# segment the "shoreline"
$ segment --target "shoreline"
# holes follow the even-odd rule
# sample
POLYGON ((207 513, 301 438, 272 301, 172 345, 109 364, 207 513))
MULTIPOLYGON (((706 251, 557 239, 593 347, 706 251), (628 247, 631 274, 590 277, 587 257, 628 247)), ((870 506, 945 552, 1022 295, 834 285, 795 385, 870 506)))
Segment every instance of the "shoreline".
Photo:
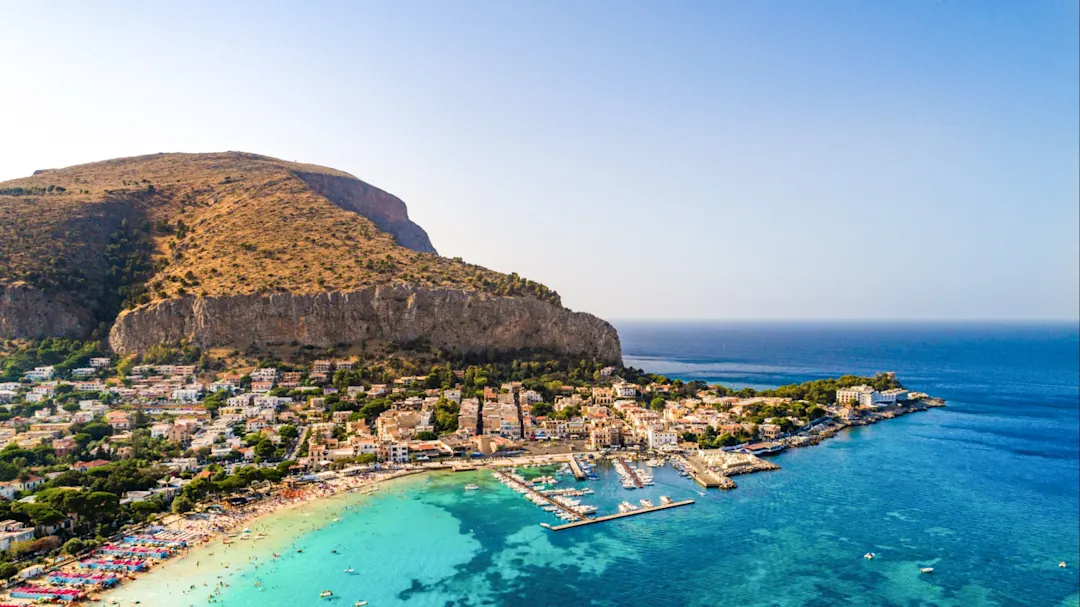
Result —
MULTIPOLYGON (((305 486, 306 492, 301 496, 286 498, 281 495, 282 489, 277 490, 273 498, 264 499, 238 514, 236 510, 224 512, 211 522, 194 519, 189 516, 174 515, 173 520, 160 522, 157 526, 184 531, 193 531, 199 534, 199 539, 166 559, 155 562, 142 571, 116 574, 120 580, 114 587, 88 592, 88 605, 105 605, 110 599, 130 588, 132 584, 164 569, 190 562, 190 556, 220 540, 229 545, 239 544, 241 540, 226 541, 244 529, 256 527, 259 522, 274 515, 282 515, 305 506, 318 506, 328 504, 330 500, 352 494, 369 495, 378 491, 392 481, 439 472, 456 472, 449 465, 433 465, 397 470, 381 475, 377 473, 366 476, 341 477, 305 486), (228 524, 214 525, 227 518, 228 524)), ((551 463, 565 460, 570 454, 551 454, 553 455, 518 456, 485 462, 473 470, 477 471, 493 466, 551 463)), ((78 564, 86 555, 63 565, 55 570, 78 570, 78 564)), ((260 532, 245 544, 267 537, 260 532)))
MULTIPOLYGON (((148 559, 146 568, 142 571, 114 572, 118 580, 115 587, 87 590, 87 605, 103 605, 134 583, 162 570, 189 561, 190 556, 220 540, 228 546, 239 540, 227 541, 233 536, 254 525, 260 520, 298 510, 304 506, 314 506, 329 503, 329 499, 348 495, 366 489, 361 495, 370 495, 389 482, 438 470, 423 468, 411 468, 386 474, 337 478, 304 486, 301 494, 291 497, 285 495, 287 488, 279 488, 273 495, 250 506, 225 510, 218 514, 204 512, 185 515, 173 515, 170 519, 128 530, 124 535, 132 535, 153 526, 192 534, 192 538, 186 546, 165 559, 148 559)), ((91 557, 87 554, 46 570, 45 575, 55 572, 79 572, 79 562, 91 557)), ((0 600, 22 604, 23 599, 11 598, 6 590, 0 596, 0 600)), ((249 537, 251 543, 266 536, 249 537)))
MULTIPOLYGON (((458 472, 457 468, 449 464, 430 464, 384 472, 370 472, 355 476, 334 478, 304 485, 298 488, 278 487, 266 498, 252 504, 239 507, 225 505, 225 501, 205 506, 202 512, 183 515, 171 515, 160 521, 128 530, 124 535, 131 535, 155 527, 190 534, 189 543, 166 559, 148 559, 146 569, 135 572, 115 572, 118 581, 115 586, 88 591, 87 605, 109 605, 134 583, 166 568, 190 563, 190 556, 220 540, 227 546, 244 539, 252 540, 246 544, 269 537, 260 531, 256 536, 248 535, 248 529, 273 515, 281 515, 305 506, 327 505, 331 499, 345 496, 366 489, 361 495, 370 495, 391 481, 436 472, 458 472), (206 512, 215 506, 225 509, 218 513, 206 512)), ((520 455, 488 460, 461 470, 495 469, 508 466, 555 464, 567 461, 574 455, 600 455, 600 451, 584 450, 561 453, 520 455)), ((91 555, 84 555, 46 570, 46 574, 52 572, 81 571, 78 564, 91 555)), ((942 405, 936 403, 928 406, 903 411, 909 413, 942 405)), ((815 445, 835 435, 835 431, 814 441, 815 445)), ((836 430, 850 429, 864 424, 846 424, 836 430)), ((4 592, 2 600, 19 603, 20 599, 10 599, 4 592)), ((870 424, 902 414, 873 419, 870 424)), ((768 469, 779 468, 773 463, 768 469)))

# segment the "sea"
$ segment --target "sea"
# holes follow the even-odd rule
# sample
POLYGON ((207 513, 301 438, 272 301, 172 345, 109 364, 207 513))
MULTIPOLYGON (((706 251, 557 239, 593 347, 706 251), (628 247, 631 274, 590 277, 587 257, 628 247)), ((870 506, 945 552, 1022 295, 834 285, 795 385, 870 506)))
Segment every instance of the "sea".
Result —
POLYGON ((1077 324, 837 323, 661 323, 617 322, 626 364, 671 377, 761 388, 826 377, 893 371, 906 387, 946 399, 948 406, 846 431, 818 446, 787 451, 772 457, 781 470, 736 477, 737 490, 704 492, 670 467, 654 469, 655 486, 625 491, 610 467, 597 466, 599 480, 561 484, 590 487, 595 493, 579 499, 609 514, 624 500, 694 499, 689 506, 557 532, 539 524, 560 522, 484 473, 440 473, 395 480, 371 495, 344 495, 266 517, 252 524, 268 534, 267 540, 209 544, 118 591, 114 598, 162 607, 213 605, 236 607, 392 605, 421 606, 792 606, 1080 606, 1080 331, 1077 324))

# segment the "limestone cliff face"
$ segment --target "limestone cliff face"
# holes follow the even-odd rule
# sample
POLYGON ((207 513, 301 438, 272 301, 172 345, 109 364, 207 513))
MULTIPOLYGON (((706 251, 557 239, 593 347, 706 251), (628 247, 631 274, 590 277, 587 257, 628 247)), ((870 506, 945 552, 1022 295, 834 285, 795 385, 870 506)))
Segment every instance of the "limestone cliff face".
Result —
POLYGON ((214 298, 180 298, 154 303, 121 313, 112 329, 109 344, 122 355, 144 352, 154 344, 184 340, 202 347, 288 344, 295 342, 325 347, 371 339, 405 343, 423 340, 437 348, 458 353, 508 352, 531 348, 613 363, 621 362, 621 349, 617 333, 609 323, 589 314, 574 312, 532 298, 504 297, 453 290, 430 290, 397 285, 384 285, 356 291, 303 295, 285 293, 214 298))
POLYGON ((315 191, 338 206, 357 213, 372 221, 380 230, 392 234, 399 245, 423 253, 437 253, 424 229, 409 219, 405 203, 397 197, 357 179, 353 179, 327 174, 302 172, 298 171, 294 173, 315 191))
POLYGON ((0 338, 39 339, 47 337, 84 338, 90 334, 94 327, 94 321, 92 315, 81 302, 75 302, 63 294, 52 294, 22 284, 6 285, 0 284, 0 338))

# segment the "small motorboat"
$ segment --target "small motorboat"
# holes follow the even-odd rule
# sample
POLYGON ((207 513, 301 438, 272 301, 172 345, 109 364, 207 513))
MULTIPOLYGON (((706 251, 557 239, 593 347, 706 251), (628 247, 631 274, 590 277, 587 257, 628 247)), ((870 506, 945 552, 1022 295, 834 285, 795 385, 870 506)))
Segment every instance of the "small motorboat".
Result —
POLYGON ((865 560, 872 560, 875 558, 876 554, 872 552, 869 552, 864 555, 865 560))
POLYGON ((476 484, 466 484, 464 488, 465 490, 470 491, 478 490, 480 487, 476 484))
POLYGON ((333 596, 333 592, 329 590, 324 590, 320 592, 320 598, 328 598, 333 596))
POLYGON ((933 567, 924 567, 920 568, 920 571, 925 574, 931 573, 935 570, 934 569, 933 567))
POLYGON ((353 573, 356 571, 352 568, 347 568, 343 570, 346 573, 353 573))
POLYGON ((1058 563, 1059 568, 1066 568, 1067 566, 1066 562, 1064 561, 1062 561, 1058 563))
POLYGON ((369 604, 368 603, 367 601, 356 601, 354 604, 355 607, 364 607, 369 604))

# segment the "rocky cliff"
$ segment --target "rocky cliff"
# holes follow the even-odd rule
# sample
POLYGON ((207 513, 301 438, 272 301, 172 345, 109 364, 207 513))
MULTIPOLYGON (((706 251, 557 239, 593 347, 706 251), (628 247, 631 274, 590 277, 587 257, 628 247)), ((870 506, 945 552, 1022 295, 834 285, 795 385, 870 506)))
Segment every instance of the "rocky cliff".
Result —
POLYGON ((21 284, 9 285, 0 284, 0 336, 28 339, 39 339, 47 337, 82 338, 90 334, 95 325, 92 313, 84 306, 61 293, 51 293, 21 284))
POLYGON ((618 338, 611 326, 596 318, 563 309, 559 293, 538 282, 438 255, 424 230, 410 220, 404 201, 343 171, 240 152, 206 154, 156 154, 40 171, 29 177, 0 183, 0 228, 0 261, 0 338, 93 337, 97 328, 115 324, 109 339, 120 353, 143 352, 156 343, 186 340, 205 346, 244 346, 248 344, 299 344, 328 346, 367 339, 426 343, 444 350, 461 353, 533 349, 616 362, 620 356, 618 338))
POLYGON ((340 207, 357 213, 371 220, 379 229, 392 235, 400 246, 422 253, 437 253, 424 230, 409 219, 405 203, 395 196, 372 186, 358 179, 321 173, 296 171, 296 175, 306 183, 315 191, 340 207))
POLYGON ((163 301, 120 313, 109 337, 112 348, 123 355, 141 352, 158 343, 184 340, 202 347, 288 344, 294 342, 327 347, 343 343, 357 343, 368 338, 400 343, 425 342, 434 347, 459 354, 516 351, 531 349, 615 363, 622 361, 618 334, 608 322, 531 298, 495 296, 483 293, 441 289, 434 290, 395 285, 382 285, 361 290, 310 295, 279 294, 208 298, 188 297, 163 301))

